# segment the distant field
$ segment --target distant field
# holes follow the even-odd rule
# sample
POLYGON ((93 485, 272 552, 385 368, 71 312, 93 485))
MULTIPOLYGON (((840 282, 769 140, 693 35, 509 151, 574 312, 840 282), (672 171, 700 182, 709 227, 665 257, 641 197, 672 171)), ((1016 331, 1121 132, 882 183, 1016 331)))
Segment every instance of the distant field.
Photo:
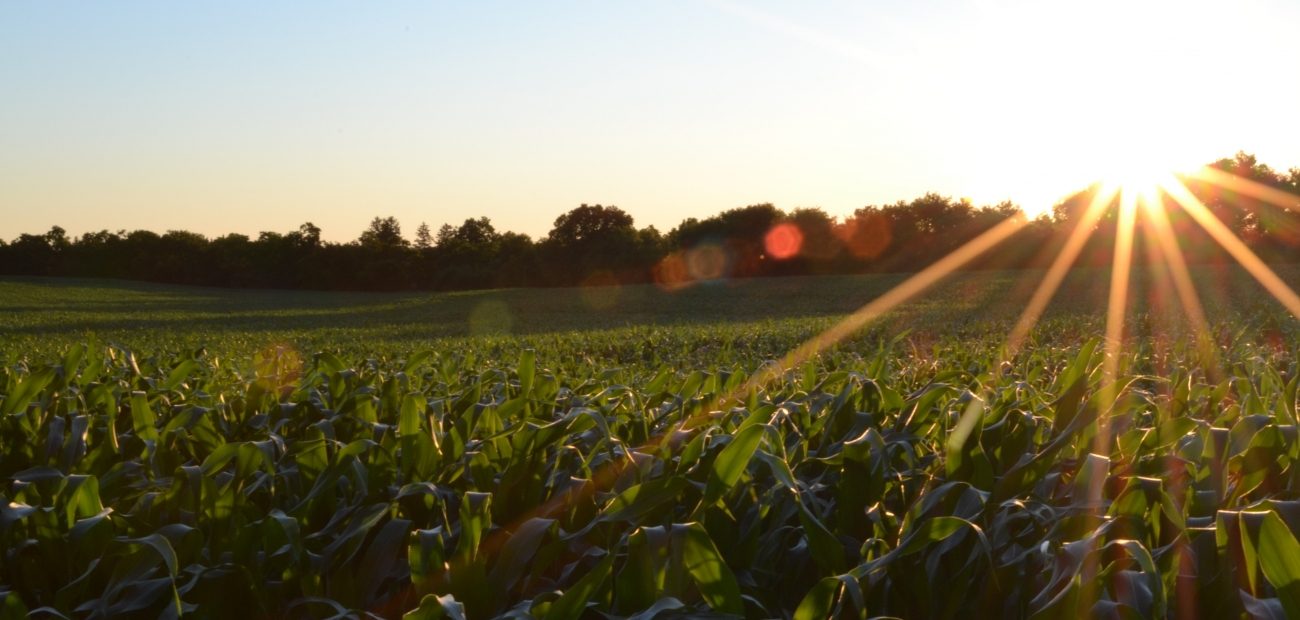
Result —
MULTIPOLYGON (((704 324, 830 316, 848 313, 903 280, 902 275, 874 275, 751 279, 708 283, 670 292, 653 285, 544 289, 514 289, 442 293, 352 293, 213 289, 118 281, 43 279, 0 279, 0 310, 5 330, 17 334, 132 333, 161 330, 176 334, 208 334, 240 331, 298 333, 322 329, 345 329, 371 332, 393 341, 486 334, 524 334, 648 325, 704 324)), ((960 274, 944 291, 959 293, 958 303, 974 307, 999 298, 1020 275, 1009 273, 960 274)))
POLYGON ((1201 268, 1194 273, 1211 325, 1210 340, 1192 339, 1171 296, 1150 273, 1135 278, 1126 342, 1109 380, 1101 341, 1108 274, 1076 271, 1018 354, 1004 358, 1005 336, 1041 274, 1030 272, 962 272, 811 359, 777 369, 773 362, 902 280, 899 275, 767 279, 708 284, 672 292, 645 285, 595 289, 525 289, 458 293, 360 294, 202 289, 121 282, 0 279, 0 617, 202 617, 610 618, 1121 617, 1282 617, 1300 610, 1300 541, 1298 324, 1238 271, 1201 268))
MULTIPOLYGON (((847 314, 905 279, 901 274, 771 278, 706 283, 672 292, 650 285, 565 289, 517 289, 443 293, 352 293, 213 289, 118 281, 26 278, 0 278, 0 345, 11 352, 47 350, 91 336, 124 344, 227 345, 242 351, 263 341, 332 348, 419 347, 436 339, 551 334, 665 326, 728 329, 769 322, 823 326, 829 319, 847 314)), ((1041 275, 1040 271, 960 272, 881 322, 890 329, 940 333, 959 325, 980 325, 994 329, 1015 318, 1041 275)), ((1104 306, 1108 275, 1080 270, 1068 277, 1050 313, 1093 318, 1104 306)), ((1247 277, 1238 272, 1202 269, 1197 274, 1205 301, 1213 309, 1256 302, 1259 295, 1247 277)), ((1300 281, 1300 271, 1288 270, 1289 281, 1300 281)))
MULTIPOLYGON (((44 278, 0 278, 0 357, 29 356, 51 357, 70 344, 91 340, 149 351, 203 348, 234 358, 247 358, 264 347, 288 344, 305 351, 328 350, 363 355, 394 354, 448 343, 461 347, 489 344, 509 351, 533 347, 545 358, 576 338, 590 342, 583 353, 596 359, 625 363, 636 343, 653 341, 657 360, 708 364, 707 355, 696 360, 682 358, 685 350, 706 352, 712 342, 752 348, 757 356, 779 356, 787 343, 807 338, 906 279, 902 274, 765 278, 705 283, 671 292, 652 285, 583 288, 513 289, 442 293, 355 293, 198 288, 123 281, 44 278)), ((906 331, 925 342, 940 334, 1006 334, 1043 274, 1035 271, 959 272, 866 328, 860 338, 871 342, 906 331)), ((1229 329, 1247 317, 1278 309, 1243 271, 1204 267, 1193 271, 1210 319, 1229 329)), ((1064 319, 1065 332, 1076 336, 1084 326, 1099 329, 1109 282, 1108 273, 1078 270, 1069 275, 1044 318, 1042 335, 1061 335, 1062 329, 1049 327, 1055 318, 1064 319)), ((1183 322, 1178 308, 1149 303, 1154 291, 1147 273, 1134 276, 1134 312, 1174 329, 1183 322)), ((1294 285, 1300 284, 1300 269, 1286 267, 1279 274, 1294 285)), ((1133 325, 1140 335, 1144 323, 1133 325)))
MULTIPOLYGON (((903 280, 901 275, 776 278, 710 283, 670 292, 648 285, 570 289, 517 289, 443 293, 350 293, 212 289, 113 281, 42 279, 0 279, 0 348, 11 352, 51 351, 89 337, 144 349, 204 346, 226 353, 249 353, 263 346, 288 343, 298 347, 378 353, 426 347, 443 340, 517 343, 519 335, 545 351, 548 338, 577 331, 600 339, 604 333, 614 345, 626 340, 616 333, 627 331, 651 332, 675 339, 699 337, 708 340, 734 333, 736 339, 751 328, 784 336, 792 332, 809 335, 903 280)), ((912 328, 948 329, 950 321, 1015 311, 1006 299, 1021 276, 1013 273, 964 274, 893 315, 894 330, 904 322, 912 328)))

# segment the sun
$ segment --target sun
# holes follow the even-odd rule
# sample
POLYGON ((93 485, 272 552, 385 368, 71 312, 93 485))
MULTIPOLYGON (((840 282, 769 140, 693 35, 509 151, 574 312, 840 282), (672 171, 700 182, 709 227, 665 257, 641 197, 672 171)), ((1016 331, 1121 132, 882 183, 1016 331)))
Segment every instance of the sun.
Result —
POLYGON ((1157 188, 1172 171, 1172 167, 1162 162, 1160 158, 1149 155, 1139 147, 1132 149, 1117 149, 1111 161, 1106 164, 1100 172, 1102 182, 1118 188, 1122 191, 1135 193, 1141 195, 1157 188))
POLYGON ((1117 149, 1098 173, 1099 179, 1103 186, 1113 188, 1124 198, 1134 200, 1142 209, 1154 209, 1160 202, 1158 198, 1162 188, 1172 176, 1175 168, 1158 155, 1151 155, 1152 150, 1138 147, 1130 149, 1117 149))
MULTIPOLYGON (((1096 108, 1092 119, 1093 139, 1084 149, 1085 168, 1090 170, 1098 181, 1117 189, 1123 194, 1141 198, 1151 198, 1174 172, 1183 166, 1183 158, 1195 150, 1190 143, 1193 137, 1182 127, 1169 124, 1156 103, 1142 98, 1124 98, 1096 108)), ((1125 81, 1141 82, 1134 76, 1127 76, 1125 81)))

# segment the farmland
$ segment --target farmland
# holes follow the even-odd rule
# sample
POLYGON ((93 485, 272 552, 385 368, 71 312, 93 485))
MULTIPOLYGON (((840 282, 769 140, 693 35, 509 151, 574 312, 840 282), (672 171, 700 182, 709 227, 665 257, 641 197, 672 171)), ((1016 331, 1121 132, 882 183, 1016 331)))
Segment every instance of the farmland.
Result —
MULTIPOLYGON (((377 294, 218 290, 93 280, 0 279, 0 570, 0 617, 390 617, 936 617, 1300 617, 1300 450, 1297 446, 1297 324, 1238 271, 1200 266, 1194 273, 1212 328, 1208 347, 1193 338, 1150 274, 1137 274, 1127 336, 1112 382, 1102 371, 1107 272, 1075 271, 1019 352, 1004 360, 1004 339, 1035 283, 1036 272, 961 273, 812 358, 755 381, 783 355, 904 279, 896 275, 786 278, 709 283, 670 292, 651 286, 377 294)), ((1300 269, 1281 272, 1295 286, 1300 269)))

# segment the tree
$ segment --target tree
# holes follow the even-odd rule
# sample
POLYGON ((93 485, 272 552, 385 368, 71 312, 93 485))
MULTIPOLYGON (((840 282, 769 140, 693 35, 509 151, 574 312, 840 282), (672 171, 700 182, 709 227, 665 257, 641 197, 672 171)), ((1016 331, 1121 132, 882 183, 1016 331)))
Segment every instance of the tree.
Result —
POLYGON ((558 217, 543 244, 548 259, 549 275, 552 283, 569 284, 580 282, 596 271, 622 272, 625 279, 645 279, 649 272, 649 265, 638 265, 640 250, 638 232, 630 215, 615 206, 590 205, 584 204, 558 217), (646 273, 634 273, 639 267, 643 268, 646 273))
POLYGON ((458 228, 446 223, 440 228, 434 244, 434 253, 438 267, 436 273, 430 273, 430 281, 435 288, 452 289, 477 288, 493 286, 497 277, 502 236, 487 217, 466 219, 458 228))
POLYGON ((299 227, 297 231, 290 233, 286 236, 291 239, 295 245, 301 248, 319 248, 321 244, 321 229, 310 222, 306 222, 299 227))
POLYGON ((367 228, 361 235, 358 241, 361 245, 373 248, 387 249, 409 247, 409 242, 402 237, 400 225, 395 217, 390 216, 385 218, 375 217, 367 228))
POLYGON ((31 275, 58 275, 59 257, 51 246, 49 235, 36 235, 23 233, 6 247, 6 260, 0 262, 0 268, 4 268, 9 273, 31 275))
MULTIPOLYGON (((631 215, 614 206, 584 204, 556 218, 552 230, 539 243, 524 235, 498 230, 487 217, 470 218, 457 225, 445 224, 435 232, 422 222, 412 243, 406 240, 395 217, 375 217, 354 243, 324 243, 320 229, 309 221, 287 233, 265 231, 252 239, 236 233, 210 239, 187 231, 98 231, 71 238, 61 226, 0 243, 0 273, 20 275, 111 277, 223 286, 392 290, 419 288, 460 289, 505 286, 643 281, 657 270, 682 281, 690 265, 711 264, 708 278, 857 271, 914 270, 938 259, 1021 210, 1010 202, 977 207, 968 200, 929 193, 912 200, 862 208, 841 221, 816 207, 786 212, 769 203, 753 204, 701 218, 687 218, 665 235, 653 227, 637 229, 631 215), (799 241, 797 253, 776 252, 777 242, 799 241)), ((1210 182, 1193 174, 1181 179, 1188 189, 1264 261, 1300 260, 1300 168, 1274 169, 1244 151, 1208 164, 1214 169, 1297 197, 1248 191, 1249 185, 1210 182)), ((990 253, 968 264, 973 268, 1011 268, 1048 265, 1101 188, 1095 184, 1070 195, 990 253)), ((1229 260, 1229 256, 1185 212, 1171 205, 1167 214, 1187 260, 1197 263, 1229 260)), ((1075 264, 1106 267, 1113 259, 1118 220, 1112 200, 1089 235, 1075 264)), ((1134 256, 1144 261, 1141 235, 1134 256)))
POLYGON ((785 220, 787 214, 770 203, 761 203, 727 210, 717 215, 701 220, 691 218, 684 221, 668 233, 666 240, 669 247, 683 249, 696 248, 706 244, 714 244, 725 249, 730 258, 728 262, 729 276, 750 276, 772 273, 774 268, 772 261, 766 260, 765 237, 774 226, 785 220))
POLYGON ((525 286, 536 285, 538 281, 538 269, 536 251, 536 245, 528 235, 511 232, 501 234, 494 259, 495 271, 495 286, 525 286))
POLYGON ((700 220, 691 217, 669 232, 667 237, 670 243, 677 246, 690 247, 703 242, 717 242, 726 241, 742 243, 761 243, 763 238, 774 225, 785 219, 786 214, 770 203, 762 203, 730 209, 711 217, 700 220))
POLYGON ((417 230, 415 241, 415 247, 425 251, 433 246, 433 239, 427 223, 422 222, 417 230))
POLYGON ((466 219, 461 226, 455 229, 450 234, 451 239, 458 243, 470 246, 486 246, 497 242, 500 236, 488 217, 484 217, 466 219))
POLYGON ((853 215, 845 219, 841 226, 837 228, 837 235, 851 257, 850 261, 866 262, 873 261, 890 249, 893 240, 892 219, 880 207, 870 205, 854 210, 853 215))
POLYGON ((800 232, 802 237, 801 247, 798 252, 804 257, 816 261, 826 261, 835 257, 842 249, 839 239, 835 236, 834 231, 836 224, 835 219, 828 215, 822 208, 795 208, 788 217, 788 221, 796 226, 800 232))
POLYGON ((615 206, 590 205, 584 204, 556 218, 548 236, 549 240, 561 246, 573 247, 596 240, 608 238, 612 235, 620 235, 633 230, 633 217, 615 206))
POLYGON ((56 225, 51 228, 45 235, 47 241, 52 249, 56 251, 65 251, 71 244, 64 228, 56 225))

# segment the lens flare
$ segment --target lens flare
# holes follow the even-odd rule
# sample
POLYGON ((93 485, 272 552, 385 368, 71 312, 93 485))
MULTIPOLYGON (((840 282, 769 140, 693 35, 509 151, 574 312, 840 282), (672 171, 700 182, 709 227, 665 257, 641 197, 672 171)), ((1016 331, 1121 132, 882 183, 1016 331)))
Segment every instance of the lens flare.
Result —
POLYGON ((715 243, 706 243, 687 251, 685 259, 688 274, 694 280, 700 281, 715 280, 728 276, 730 261, 727 251, 722 245, 715 243))
POLYGON ((596 310, 609 310, 618 304, 622 291, 621 284, 614 274, 605 270, 601 270, 594 273, 583 281, 580 285, 579 292, 582 299, 588 306, 596 310))
POLYGON ((1196 197, 1174 178, 1164 185, 1170 196, 1255 278, 1260 284, 1295 316, 1300 317, 1300 297, 1288 286, 1252 251, 1196 197))
POLYGON ((670 254, 660 261, 654 268, 652 273, 655 284, 665 291, 676 291, 691 285, 691 279, 683 253, 679 251, 670 254))
MULTIPOLYGON (((1118 195, 1118 213, 1107 306, 1101 382, 1094 397, 1084 402, 1098 415, 1091 451, 1077 472, 1093 509, 1102 510, 1102 488, 1111 472, 1113 451, 1109 415, 1121 393, 1125 320, 1131 298, 1130 289, 1137 222, 1141 219, 1145 238, 1155 243, 1146 249, 1153 262, 1166 269, 1162 297, 1177 297, 1198 335, 1208 333, 1208 324, 1160 192, 1164 192, 1176 202, 1288 309, 1300 317, 1300 298, 1175 177, 1135 172, 1116 176, 1095 194, 1067 237, 1009 336, 1003 358, 1010 359, 1036 322, 1118 195)), ((910 300, 990 248, 1007 240, 1026 224, 1022 216, 1003 221, 934 264, 922 270, 759 371, 741 385, 709 399, 694 415, 685 416, 673 430, 652 438, 635 451, 678 450, 698 422, 719 407, 765 385, 845 339, 872 320, 910 300)), ((591 479, 570 486, 517 519, 514 526, 497 529, 484 541, 483 549, 498 552, 516 526, 531 517, 549 517, 614 485, 634 462, 619 458, 592 472, 591 479)), ((660 286, 673 286, 724 275, 729 259, 722 246, 706 244, 667 258, 655 272, 660 286)), ((804 235, 792 224, 782 224, 768 231, 763 243, 769 257, 780 259, 799 255, 804 235)), ((947 439, 948 446, 962 445, 984 411, 985 400, 978 396, 966 407, 947 439)), ((1210 175, 1212 182, 1246 188, 1276 203, 1283 198, 1236 181, 1210 175)), ((1087 581, 1077 595, 1080 601, 1096 600, 1095 583, 1087 581)), ((1172 489, 1185 488, 1175 461, 1169 463, 1172 489)), ((1084 561, 1086 573, 1097 570, 1098 556, 1090 553, 1084 561)), ((1185 549, 1178 547, 1178 562, 1187 563, 1185 549)))
POLYGON ((1210 370, 1212 375, 1218 375, 1217 352, 1212 345, 1209 325, 1185 259, 1172 228, 1162 197, 1156 194, 1143 204, 1143 212, 1146 229, 1154 239, 1163 265, 1167 267, 1179 301, 1195 333, 1201 353, 1212 363, 1210 370))
POLYGON ((783 260, 791 258, 799 254, 803 244, 803 235, 797 226, 791 223, 783 223, 775 226, 766 233, 764 240, 765 253, 774 259, 783 260))
MULTIPOLYGON (((1138 196, 1133 191, 1123 191, 1121 195, 1118 227, 1112 264, 1104 343, 1106 355, 1103 364, 1103 386, 1098 408, 1110 408, 1117 395, 1115 382, 1118 376, 1130 282, 1137 201, 1138 196)), ((1109 454, 1110 442, 1107 416, 1103 414, 1098 419, 1099 427, 1093 451, 1098 454, 1109 454)))
POLYGON ((513 316, 508 306, 502 301, 490 299, 481 302, 474 307, 468 318, 470 333, 474 335, 490 335, 509 334, 513 325, 513 316))
POLYGON ((1116 195, 1117 189, 1113 186, 1106 186, 1098 191, 1071 232, 1063 248, 1050 266, 1041 283, 1034 293, 1009 335, 1006 349, 1008 358, 1013 356, 1043 312, 1086 243, 1105 210, 1116 195))
POLYGON ((890 246, 892 239, 892 221, 881 213, 868 213, 847 219, 844 223, 834 229, 835 234, 848 252, 861 259, 873 259, 879 256, 890 246))

